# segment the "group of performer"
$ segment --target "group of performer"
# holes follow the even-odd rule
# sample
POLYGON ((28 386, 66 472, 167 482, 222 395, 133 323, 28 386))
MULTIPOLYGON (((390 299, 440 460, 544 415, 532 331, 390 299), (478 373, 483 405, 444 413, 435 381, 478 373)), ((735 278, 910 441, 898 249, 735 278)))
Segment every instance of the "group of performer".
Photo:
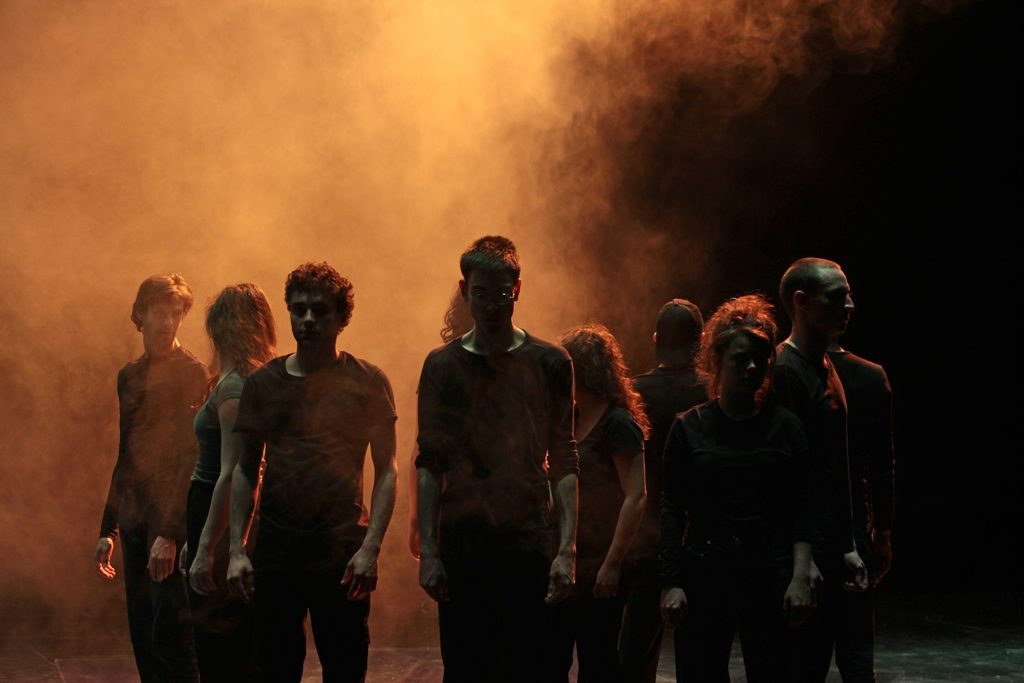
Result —
MULTIPOLYGON (((554 344, 534 337, 512 322, 522 285, 516 246, 500 235, 475 240, 460 258, 461 279, 441 332, 444 344, 427 355, 419 380, 409 541, 423 589, 437 604, 445 682, 567 682, 575 648, 580 683, 615 681, 654 683, 665 624, 674 629, 676 676, 679 681, 726 681, 733 635, 738 630, 748 681, 824 681, 834 655, 844 681, 874 681, 871 591, 890 569, 893 501, 891 394, 884 371, 838 345, 853 310, 849 284, 838 263, 812 258, 797 260, 782 277, 779 293, 793 332, 781 341, 772 306, 760 295, 739 296, 722 304, 708 319, 687 299, 672 299, 658 313, 654 338, 658 367, 632 378, 613 333, 599 323, 572 327, 554 344)), ((284 291, 297 351, 275 358, 275 324, 267 297, 253 283, 225 287, 208 307, 205 326, 214 350, 214 373, 177 343, 177 330, 194 301, 181 275, 151 276, 139 287, 131 318, 143 337, 144 354, 119 372, 120 442, 94 559, 101 575, 113 579, 112 550, 120 540, 131 641, 142 681, 299 681, 302 677, 307 613, 325 681, 364 681, 368 662, 370 597, 376 587, 378 557, 396 496, 396 404, 388 377, 377 367, 336 348, 354 309, 353 284, 326 263, 304 263, 288 275, 284 291), (363 469, 368 448, 374 476, 369 507, 363 501, 363 469)))

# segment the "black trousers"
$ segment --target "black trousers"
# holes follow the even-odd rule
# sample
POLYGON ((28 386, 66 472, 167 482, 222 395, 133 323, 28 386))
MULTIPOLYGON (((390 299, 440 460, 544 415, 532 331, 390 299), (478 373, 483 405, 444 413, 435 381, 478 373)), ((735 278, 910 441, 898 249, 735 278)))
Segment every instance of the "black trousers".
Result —
POLYGON ((573 650, 575 645, 578 661, 578 683, 617 683, 630 680, 620 676, 618 651, 617 647, 622 619, 624 601, 622 597, 606 598, 583 597, 566 601, 552 606, 551 629, 546 646, 547 674, 545 680, 551 683, 567 683, 573 660, 573 650))
MULTIPOLYGON (((184 577, 176 569, 163 582, 156 582, 151 579, 147 568, 150 549, 156 535, 145 522, 138 522, 139 516, 124 513, 122 508, 120 523, 120 538, 129 628, 133 650, 142 683, 185 683, 198 681, 198 676, 191 618, 187 602, 184 577)), ((178 539, 178 552, 183 539, 178 539)))
POLYGON ((622 680, 632 683, 655 683, 664 629, 660 606, 661 583, 657 555, 650 554, 633 559, 627 567, 625 578, 626 599, 619 642, 620 671, 622 680))
POLYGON ((443 530, 441 538, 441 557, 448 576, 449 600, 438 604, 441 652, 444 665, 444 683, 518 683, 543 680, 543 645, 549 629, 550 610, 544 602, 553 548, 553 531, 545 530, 517 535, 494 535, 483 532, 455 533, 443 530))
POLYGON ((254 551, 255 587, 254 602, 258 664, 261 680, 271 683, 300 683, 306 653, 305 622, 308 613, 324 681, 332 683, 361 683, 365 680, 370 639, 368 623, 370 598, 350 602, 346 596, 347 588, 340 584, 346 564, 359 545, 353 541, 343 542, 332 539, 330 535, 297 537, 279 532, 262 521, 254 551))
MULTIPOLYGON (((798 678, 803 683, 822 683, 827 678, 834 652, 836 665, 844 683, 873 683, 875 679, 873 664, 874 621, 871 590, 864 592, 845 591, 841 584, 847 576, 840 550, 826 553, 815 553, 815 560, 825 580, 817 608, 809 619, 795 634, 793 645, 798 678)), ((858 538, 858 548, 862 558, 871 565, 870 546, 858 538)))
POLYGON ((782 556, 772 561, 735 555, 709 556, 692 562, 687 568, 685 589, 688 602, 688 612, 682 626, 675 634, 676 677, 678 682, 713 683, 729 681, 728 666, 734 632, 739 631, 747 680, 753 683, 776 683, 790 679, 786 628, 783 611, 783 597, 791 576, 792 560, 782 556))
MULTIPOLYGON (((230 535, 226 531, 213 550, 214 574, 218 589, 215 594, 199 595, 187 584, 188 603, 192 614, 200 679, 204 683, 247 682, 256 680, 254 618, 253 609, 239 598, 230 595, 226 582, 230 535)), ((214 485, 193 480, 188 494, 187 515, 187 533, 190 552, 190 564, 208 515, 214 485)))

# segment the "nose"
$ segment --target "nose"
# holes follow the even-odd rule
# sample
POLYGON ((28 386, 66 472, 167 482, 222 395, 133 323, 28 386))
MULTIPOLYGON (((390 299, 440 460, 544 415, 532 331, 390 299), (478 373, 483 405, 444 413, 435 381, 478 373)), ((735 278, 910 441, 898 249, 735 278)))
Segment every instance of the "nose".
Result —
POLYGON ((846 297, 844 304, 844 309, 848 311, 853 311, 855 307, 852 297, 849 293, 846 297))
POLYGON ((315 316, 311 308, 308 308, 302 318, 302 322, 315 322, 315 316))

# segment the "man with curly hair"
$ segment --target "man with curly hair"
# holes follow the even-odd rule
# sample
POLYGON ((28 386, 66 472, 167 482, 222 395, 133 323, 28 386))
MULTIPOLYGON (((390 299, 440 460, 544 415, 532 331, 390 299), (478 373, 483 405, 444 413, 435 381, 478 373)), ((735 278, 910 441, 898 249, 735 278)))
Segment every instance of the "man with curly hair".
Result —
POLYGON ((184 579, 175 569, 185 538, 186 495, 197 446, 191 427, 195 411, 203 399, 208 375, 205 366, 177 342, 177 330, 193 303, 192 291, 182 276, 177 274, 150 276, 140 285, 130 317, 143 338, 144 355, 121 368, 117 379, 120 419, 120 444, 101 523, 100 536, 94 556, 100 576, 112 580, 116 573, 111 561, 115 541, 121 541, 129 628, 137 667, 142 681, 197 681, 198 676, 192 626, 187 606, 184 579))
POLYGON ((378 553, 393 510, 395 491, 395 407, 390 381, 379 368, 336 348, 337 338, 351 318, 354 302, 352 284, 327 263, 306 263, 289 274, 284 291, 297 352, 274 359, 248 376, 242 389, 235 429, 244 436, 244 446, 234 473, 231 496, 231 543, 228 580, 234 590, 254 603, 257 637, 257 657, 263 679, 277 683, 301 681, 305 651, 304 622, 308 611, 325 681, 357 682, 365 679, 369 641, 370 594, 376 587, 378 553), (260 526, 250 561, 245 545, 256 502, 256 488, 265 447, 265 465, 259 498, 260 526), (369 515, 362 499, 362 475, 367 445, 370 449, 375 476, 369 515))
POLYGON ((565 600, 572 588, 575 560, 578 458, 573 429, 573 364, 564 349, 536 338, 512 324, 512 314, 521 289, 519 259, 513 243, 503 236, 489 236, 476 240, 462 256, 460 290, 476 325, 468 333, 431 352, 425 360, 419 384, 418 489, 421 586, 438 604, 444 683, 491 681, 515 683, 545 679, 540 662, 550 615, 545 604, 565 600))

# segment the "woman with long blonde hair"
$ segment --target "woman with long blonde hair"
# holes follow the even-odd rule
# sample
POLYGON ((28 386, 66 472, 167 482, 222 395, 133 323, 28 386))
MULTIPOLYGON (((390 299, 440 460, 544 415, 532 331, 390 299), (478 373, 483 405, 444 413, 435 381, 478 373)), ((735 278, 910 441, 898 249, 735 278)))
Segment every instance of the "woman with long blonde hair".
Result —
POLYGON ((228 553, 228 513, 232 474, 242 448, 241 437, 233 431, 244 379, 253 371, 274 357, 276 340, 275 321, 265 294, 254 284, 244 283, 225 287, 207 309, 206 330, 211 340, 219 373, 206 401, 197 412, 193 426, 199 443, 199 453, 188 498, 187 517, 187 547, 190 555, 189 598, 195 624, 195 639, 201 679, 207 681, 248 680, 253 677, 253 618, 250 606, 229 594, 225 579, 228 553))

